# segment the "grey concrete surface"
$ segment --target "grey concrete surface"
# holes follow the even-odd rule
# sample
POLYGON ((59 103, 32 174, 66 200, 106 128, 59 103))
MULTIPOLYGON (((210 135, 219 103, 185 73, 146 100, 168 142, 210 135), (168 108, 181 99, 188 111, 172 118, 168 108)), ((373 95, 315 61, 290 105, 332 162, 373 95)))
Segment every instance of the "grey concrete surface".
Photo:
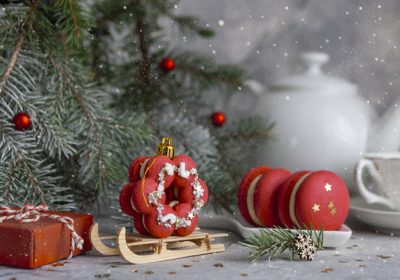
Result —
MULTIPOLYGON (((37 279, 104 279, 108 280, 115 279, 186 279, 194 280, 235 279, 319 279, 400 279, 400 258, 398 253, 400 249, 400 237, 376 234, 353 222, 352 229, 356 228, 350 241, 342 248, 335 250, 325 250, 317 253, 315 260, 311 262, 303 261, 291 261, 284 257, 276 261, 261 260, 253 264, 248 262, 248 251, 236 243, 241 238, 232 233, 230 237, 225 239, 226 252, 217 254, 200 256, 165 262, 142 265, 133 265, 126 262, 120 257, 104 257, 93 251, 86 255, 67 260, 60 261, 57 265, 49 265, 33 270, 18 269, 2 266, 0 268, 0 279, 14 280, 37 279)), ((101 225, 107 225, 111 228, 111 224, 103 221, 101 225)))

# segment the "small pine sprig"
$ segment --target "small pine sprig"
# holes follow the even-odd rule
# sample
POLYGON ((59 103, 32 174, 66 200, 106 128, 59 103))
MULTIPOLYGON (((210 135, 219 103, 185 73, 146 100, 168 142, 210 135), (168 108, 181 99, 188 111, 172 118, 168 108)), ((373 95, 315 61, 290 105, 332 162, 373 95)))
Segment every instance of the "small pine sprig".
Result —
POLYGON ((251 262, 255 262, 263 256, 268 254, 268 259, 271 260, 277 259, 284 251, 288 250, 291 254, 291 259, 297 256, 301 259, 311 261, 314 257, 315 252, 323 249, 323 231, 310 229, 308 230, 280 228, 282 227, 274 227, 276 228, 260 229, 260 233, 246 235, 244 241, 239 244, 250 249, 250 258, 251 262))

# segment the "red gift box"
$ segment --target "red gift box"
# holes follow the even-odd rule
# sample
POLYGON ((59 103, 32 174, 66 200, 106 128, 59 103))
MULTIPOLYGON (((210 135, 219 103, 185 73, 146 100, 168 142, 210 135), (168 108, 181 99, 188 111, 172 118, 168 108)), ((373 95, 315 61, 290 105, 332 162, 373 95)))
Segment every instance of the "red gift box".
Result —
POLYGON ((72 232, 65 223, 61 222, 54 217, 52 218, 47 215, 57 215, 61 217, 68 217, 72 219, 75 231, 84 241, 82 249, 75 247, 72 253, 75 256, 92 249, 89 237, 89 232, 90 228, 93 223, 93 216, 85 214, 72 213, 66 212, 44 211, 40 213, 41 217, 36 221, 27 221, 12 219, 3 221, 0 225, 0 264, 24 268, 35 268, 61 260, 70 256, 72 232))

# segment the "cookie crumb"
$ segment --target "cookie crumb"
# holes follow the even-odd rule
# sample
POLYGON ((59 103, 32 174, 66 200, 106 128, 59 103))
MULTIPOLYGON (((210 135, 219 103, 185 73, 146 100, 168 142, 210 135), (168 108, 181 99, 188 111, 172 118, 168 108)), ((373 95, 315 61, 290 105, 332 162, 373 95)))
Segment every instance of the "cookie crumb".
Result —
POLYGON ((106 274, 97 274, 96 273, 95 278, 106 278, 110 277, 110 274, 108 273, 106 274))
POLYGON ((149 275, 154 274, 154 271, 150 270, 146 270, 148 271, 145 271, 145 274, 149 275))
POLYGON ((221 268, 225 266, 221 263, 217 263, 213 265, 215 266, 213 267, 216 267, 221 268))
POLYGON ((344 259, 339 259, 338 262, 341 263, 347 263, 348 261, 344 259))
POLYGON ((184 264, 183 267, 185 268, 189 268, 193 265, 188 264, 184 264))
POLYGON ((62 263, 53 263, 55 264, 51 264, 51 266, 56 267, 61 267, 65 265, 62 263))
POLYGON ((168 272, 169 275, 176 275, 176 272, 172 271, 168 272))
POLYGON ((138 269, 132 269, 131 272, 136 273, 138 272, 138 269))
POLYGON ((329 273, 333 271, 333 269, 329 267, 328 267, 324 269, 320 272, 325 273, 329 273))
POLYGON ((393 257, 391 256, 381 255, 377 255, 377 257, 383 259, 388 259, 393 257))
POLYGON ((243 277, 247 277, 249 275, 246 273, 241 273, 240 275, 243 277))

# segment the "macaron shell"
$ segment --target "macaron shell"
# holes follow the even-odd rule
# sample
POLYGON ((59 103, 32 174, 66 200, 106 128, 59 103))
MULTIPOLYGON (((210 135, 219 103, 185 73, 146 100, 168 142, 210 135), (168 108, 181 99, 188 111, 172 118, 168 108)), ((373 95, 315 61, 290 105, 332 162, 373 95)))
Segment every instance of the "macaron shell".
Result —
POLYGON ((148 158, 150 157, 146 156, 140 156, 136 158, 131 162, 131 163, 128 170, 128 178, 131 183, 136 181, 140 179, 140 169, 143 162, 148 158))
MULTIPOLYGON (((185 170, 188 171, 194 168, 197 168, 196 164, 191 157, 188 156, 184 154, 182 154, 174 157, 172 161, 173 161, 174 165, 179 168, 180 167, 180 163, 183 162, 185 163, 185 170)), ((174 186, 178 188, 186 186, 187 180, 189 180, 193 181, 194 177, 194 175, 189 175, 189 178, 184 178, 176 174, 176 177, 174 181, 174 186)))
POLYGON ((120 192, 119 199, 120 207, 122 211, 126 214, 130 216, 133 216, 136 212, 132 209, 131 202, 131 197, 133 189, 133 184, 125 184, 121 190, 120 192))
POLYGON ((350 199, 348 190, 344 182, 339 176, 332 172, 328 171, 316 171, 309 175, 303 182, 296 195, 295 202, 295 215, 300 226, 311 227, 315 229, 332 230, 338 230, 344 222, 349 212, 350 199))
POLYGON ((148 233, 146 229, 143 224, 143 214, 137 213, 139 212, 134 211, 133 219, 133 223, 134 227, 138 233, 144 235, 148 235, 148 233))
POLYGON ((298 180, 310 172, 311 171, 299 171, 294 173, 288 177, 281 187, 279 192, 277 201, 278 203, 277 207, 278 211, 278 214, 281 225, 291 228, 295 227, 295 223, 292 220, 290 216, 289 205, 290 198, 292 191, 298 180))
MULTIPOLYGON (((143 180, 143 179, 138 181, 134 183, 133 191, 132 192, 131 201, 135 211, 142 213, 143 214, 150 213, 157 207, 153 204, 151 204, 148 197, 149 193, 156 191, 158 187, 158 183, 154 179, 148 178, 143 180)), ((166 199, 165 194, 164 194, 158 199, 159 203, 164 204, 166 199)))
MULTIPOLYGON (((196 214, 191 220, 191 225, 187 227, 180 227, 175 229, 174 234, 180 236, 186 236, 190 234, 196 229, 198 222, 198 217, 196 214)), ((177 215, 177 217, 182 218, 187 218, 188 213, 190 212, 192 208, 191 204, 187 203, 180 203, 174 207, 174 209, 177 215)))
POLYGON ((243 218, 249 223, 253 225, 258 226, 257 225, 253 220, 250 215, 247 206, 247 197, 249 188, 253 180, 272 169, 271 167, 265 166, 261 166, 250 169, 246 174, 245 174, 240 183, 237 195, 238 203, 239 210, 243 218))
MULTIPOLYGON (((160 223, 159 223, 157 219, 158 215, 157 209, 153 208, 151 212, 148 214, 143 215, 143 224, 148 233, 152 236, 158 238, 165 238, 171 236, 175 229, 175 225, 171 225, 170 227, 167 227, 160 223)), ((163 210, 162 211, 162 215, 172 214, 176 216, 176 212, 173 209, 167 205, 165 205, 163 210)))
POLYGON ((265 227, 282 226, 279 218, 277 204, 278 206, 278 195, 281 188, 283 184, 290 175, 291 174, 288 170, 284 169, 275 169, 267 172, 261 177, 257 184, 254 194, 254 208, 255 214, 263 226, 265 227))

